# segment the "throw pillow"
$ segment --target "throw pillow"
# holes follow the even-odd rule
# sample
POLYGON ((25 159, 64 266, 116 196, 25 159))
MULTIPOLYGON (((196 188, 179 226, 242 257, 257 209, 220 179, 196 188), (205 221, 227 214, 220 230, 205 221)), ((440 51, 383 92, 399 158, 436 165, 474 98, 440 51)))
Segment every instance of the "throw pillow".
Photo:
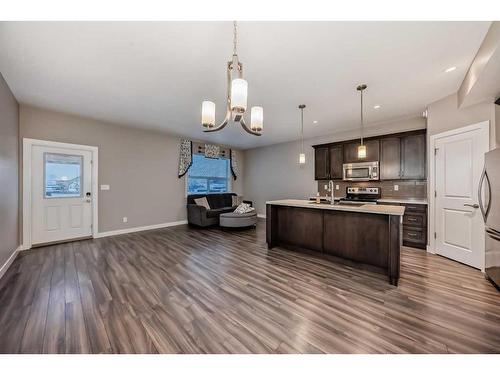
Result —
POLYGON ((234 196, 233 194, 232 199, 232 206, 239 206, 243 201, 243 197, 241 196, 234 196))
POLYGON ((200 198, 194 199, 194 200, 196 204, 197 205, 205 207, 208 210, 210 210, 210 206, 206 197, 202 197, 204 198, 200 198))
POLYGON ((242 203, 235 209, 234 213, 238 213, 239 214, 251 212, 255 210, 255 209, 248 204, 246 203, 242 203))

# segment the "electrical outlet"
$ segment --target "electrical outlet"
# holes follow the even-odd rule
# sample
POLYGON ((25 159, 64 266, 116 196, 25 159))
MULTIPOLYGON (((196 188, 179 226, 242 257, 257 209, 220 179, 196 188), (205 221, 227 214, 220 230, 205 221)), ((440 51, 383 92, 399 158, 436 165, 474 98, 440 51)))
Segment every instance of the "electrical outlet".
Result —
POLYGON ((398 191, 399 189, 399 185, 394 185, 394 191, 398 191))
POLYGON ((122 219, 123 223, 127 223, 128 222, 128 218, 127 217, 123 217, 122 219))
POLYGON ((324 186, 324 190, 328 190, 328 186, 326 183, 324 186))
POLYGON ((110 185, 100 185, 100 190, 110 190, 110 185))
POLYGON ((336 185, 335 188, 337 190, 339 190, 339 185, 336 185))

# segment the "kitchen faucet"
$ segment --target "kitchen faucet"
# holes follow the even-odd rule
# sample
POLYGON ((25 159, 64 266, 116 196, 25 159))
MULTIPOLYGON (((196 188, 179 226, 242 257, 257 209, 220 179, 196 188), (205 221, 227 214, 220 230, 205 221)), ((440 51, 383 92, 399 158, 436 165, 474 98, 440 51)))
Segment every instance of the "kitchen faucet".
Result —
POLYGON ((332 206, 335 202, 334 189, 334 185, 333 180, 330 180, 328 184, 328 191, 330 192, 330 196, 331 200, 330 203, 332 206))

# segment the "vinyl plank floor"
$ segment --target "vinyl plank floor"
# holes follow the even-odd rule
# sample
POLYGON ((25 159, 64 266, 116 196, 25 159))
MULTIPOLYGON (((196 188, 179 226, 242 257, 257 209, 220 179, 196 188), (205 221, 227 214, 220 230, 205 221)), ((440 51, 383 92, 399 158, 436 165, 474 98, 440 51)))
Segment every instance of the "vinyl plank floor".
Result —
POLYGON ((0 353, 500 353, 500 293, 485 279, 480 271, 421 250, 402 247, 399 287, 391 286, 383 275, 326 260, 320 257, 278 248, 268 250, 265 241, 265 222, 260 220, 256 229, 237 231, 223 231, 217 228, 199 229, 182 226, 92 240, 48 246, 21 253, 0 281, 0 353))

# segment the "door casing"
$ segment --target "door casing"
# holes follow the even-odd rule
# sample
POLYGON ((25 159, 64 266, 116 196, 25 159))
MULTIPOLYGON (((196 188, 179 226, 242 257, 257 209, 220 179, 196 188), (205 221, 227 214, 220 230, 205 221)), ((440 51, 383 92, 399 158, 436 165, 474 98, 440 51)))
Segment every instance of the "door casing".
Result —
POLYGON ((42 146, 55 148, 74 149, 90 151, 92 155, 92 235, 95 239, 98 234, 98 147, 85 145, 72 144, 27 138, 23 138, 23 158, 22 189, 23 211, 22 216, 23 220, 22 229, 22 249, 25 250, 32 248, 32 242, 31 238, 32 230, 32 203, 31 199, 32 181, 32 150, 33 146, 42 146))
MULTIPOLYGON (((489 130, 490 126, 489 121, 485 121, 448 131, 434 135, 430 137, 429 148, 429 188, 428 192, 429 200, 429 244, 427 251, 436 255, 436 240, 434 236, 436 229, 436 202, 435 198, 436 182, 436 168, 435 164, 436 160, 435 154, 436 142, 440 139, 459 134, 470 132, 476 130, 481 130, 481 134, 484 136, 481 142, 485 148, 485 152, 489 151, 490 147, 490 134, 489 130)), ((484 259, 480 270, 484 272, 484 259)))

